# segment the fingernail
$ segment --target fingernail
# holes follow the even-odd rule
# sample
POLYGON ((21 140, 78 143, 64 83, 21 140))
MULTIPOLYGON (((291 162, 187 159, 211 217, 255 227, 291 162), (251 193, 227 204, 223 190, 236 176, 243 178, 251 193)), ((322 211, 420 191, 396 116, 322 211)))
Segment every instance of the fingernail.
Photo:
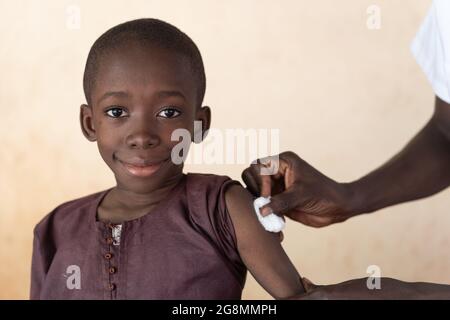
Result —
POLYGON ((272 213, 273 212, 271 208, 269 207, 264 207, 260 209, 261 214, 262 216, 266 216, 272 213))

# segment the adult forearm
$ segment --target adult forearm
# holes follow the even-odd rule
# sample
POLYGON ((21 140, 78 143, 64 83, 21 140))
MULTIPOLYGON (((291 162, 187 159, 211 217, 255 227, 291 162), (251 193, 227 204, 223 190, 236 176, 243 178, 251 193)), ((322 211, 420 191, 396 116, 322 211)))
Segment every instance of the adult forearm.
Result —
POLYGON ((368 289, 367 282, 373 280, 366 278, 360 278, 351 280, 336 284, 328 285, 317 285, 310 283, 310 281, 305 282, 307 285, 307 293, 290 298, 293 299, 371 299, 393 300, 404 299, 408 300, 413 299, 418 299, 422 300, 427 299, 450 299, 450 285, 420 282, 406 282, 391 278, 383 278, 379 279, 380 288, 368 289))
POLYGON ((355 214, 372 212, 385 207, 396 204, 429 196, 438 192, 450 185, 450 140, 439 126, 439 121, 435 113, 433 117, 419 133, 396 155, 381 167, 356 181, 348 184, 353 196, 352 204, 355 214))

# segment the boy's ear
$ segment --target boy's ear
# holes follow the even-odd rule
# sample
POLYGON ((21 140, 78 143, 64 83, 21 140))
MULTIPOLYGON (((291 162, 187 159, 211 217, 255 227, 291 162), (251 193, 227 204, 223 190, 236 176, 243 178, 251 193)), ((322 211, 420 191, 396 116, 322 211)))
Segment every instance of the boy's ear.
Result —
POLYGON ((93 123, 93 115, 92 108, 86 104, 82 104, 80 107, 80 123, 82 131, 84 135, 88 140, 92 142, 97 140, 96 137, 96 132, 93 123))
MULTIPOLYGON (((202 130, 201 135, 202 139, 201 140, 202 142, 207 135, 210 128, 211 122, 211 111, 209 107, 210 106, 202 106, 197 112, 196 119, 194 120, 203 122, 202 123, 201 130, 202 130)), ((201 134, 198 132, 194 132, 194 136, 192 137, 192 141, 196 142, 198 141, 194 141, 194 137, 198 137, 196 136, 201 134)), ((194 127, 195 131, 196 127, 194 127)))

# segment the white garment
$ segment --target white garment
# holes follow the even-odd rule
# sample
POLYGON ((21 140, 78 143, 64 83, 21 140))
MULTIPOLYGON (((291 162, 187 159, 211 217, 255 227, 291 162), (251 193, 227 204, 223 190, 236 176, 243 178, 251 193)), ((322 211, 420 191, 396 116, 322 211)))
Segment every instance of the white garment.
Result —
POLYGON ((421 67, 431 84, 436 95, 443 100, 450 104, 450 0, 434 0, 430 9, 416 36, 411 45, 411 50, 417 62, 421 67))

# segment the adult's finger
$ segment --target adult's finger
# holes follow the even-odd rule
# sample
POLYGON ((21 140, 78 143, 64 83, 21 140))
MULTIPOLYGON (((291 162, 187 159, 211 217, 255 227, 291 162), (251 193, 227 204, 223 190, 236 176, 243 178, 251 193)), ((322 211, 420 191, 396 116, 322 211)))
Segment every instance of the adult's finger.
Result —
POLYGON ((271 196, 272 182, 271 176, 269 175, 261 175, 260 177, 261 187, 260 196, 263 197, 267 197, 271 196))
POLYGON ((281 230, 278 234, 280 243, 284 240, 284 234, 281 230))
POLYGON ((253 163, 248 168, 244 170, 242 174, 242 178, 247 186, 247 187, 252 194, 256 196, 269 197, 271 194, 272 183, 272 179, 270 175, 261 174, 266 166, 260 163, 253 163))
POLYGON ((299 196, 295 189, 290 189, 278 194, 271 197, 271 202, 261 207, 260 211, 262 216, 266 216, 271 213, 274 213, 281 216, 285 213, 296 208, 298 206, 299 200, 298 201, 299 196))
POLYGON ((327 226, 333 223, 334 223, 333 219, 327 216, 325 217, 309 214, 305 212, 296 210, 291 212, 286 213, 286 216, 293 220, 301 223, 305 225, 310 227, 319 228, 327 226))
POLYGON ((251 168, 250 166, 249 168, 247 168, 243 171, 241 176, 248 190, 255 196, 259 196, 260 193, 259 189, 259 185, 255 177, 251 168))

